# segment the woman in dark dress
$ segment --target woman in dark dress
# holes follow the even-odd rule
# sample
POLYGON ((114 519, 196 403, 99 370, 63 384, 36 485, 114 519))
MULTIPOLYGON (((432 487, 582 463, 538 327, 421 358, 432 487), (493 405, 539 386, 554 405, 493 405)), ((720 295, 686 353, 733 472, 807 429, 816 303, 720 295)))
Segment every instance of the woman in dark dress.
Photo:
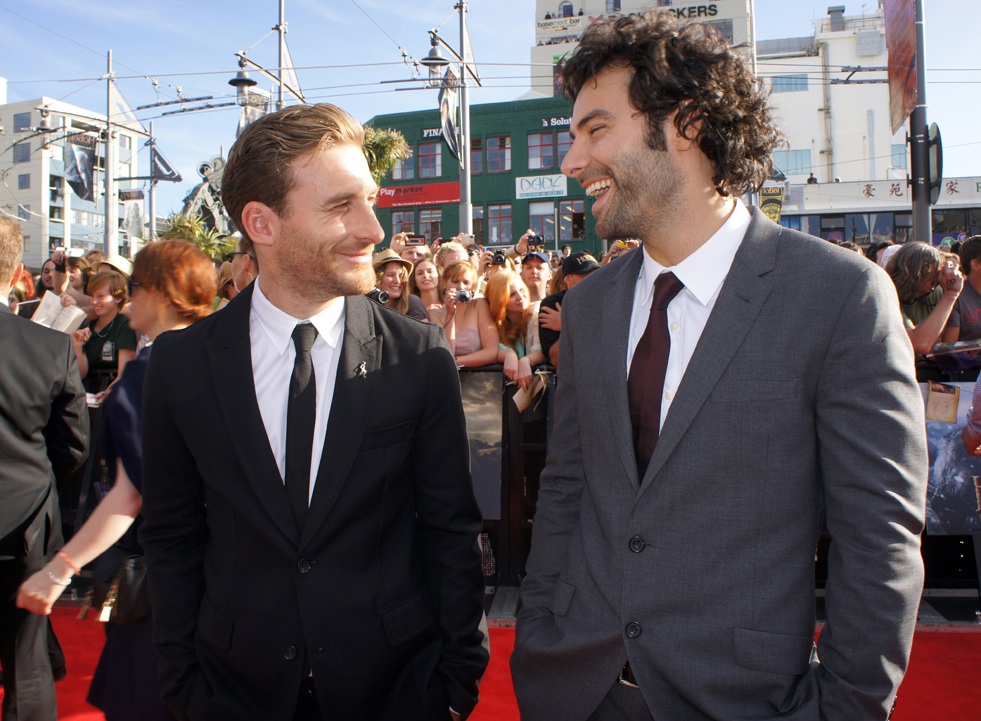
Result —
POLYGON ((127 363, 134 358, 137 345, 137 337, 126 315, 122 312, 128 302, 126 278, 120 273, 108 268, 99 271, 89 279, 86 290, 91 297, 92 308, 95 318, 83 328, 72 335, 81 376, 87 392, 100 395, 100 400, 105 396, 106 390, 122 373, 127 363))
MULTIPOLYGON (((97 558, 94 572, 105 581, 110 579, 124 558, 143 555, 136 537, 142 503, 142 430, 141 407, 143 383, 153 341, 162 332, 185 327, 209 313, 217 286, 211 261, 189 242, 169 239, 150 244, 135 257, 130 303, 127 308, 133 328, 149 337, 150 341, 137 357, 129 363, 103 405, 100 440, 110 471, 112 488, 85 523, 50 563, 23 583, 18 596, 18 606, 46 615, 78 569, 97 558)), ((160 700, 157 681, 157 660, 152 644, 152 617, 126 625, 107 624, 107 639, 89 692, 88 701, 104 711, 107 721, 149 721, 173 719, 160 700)))

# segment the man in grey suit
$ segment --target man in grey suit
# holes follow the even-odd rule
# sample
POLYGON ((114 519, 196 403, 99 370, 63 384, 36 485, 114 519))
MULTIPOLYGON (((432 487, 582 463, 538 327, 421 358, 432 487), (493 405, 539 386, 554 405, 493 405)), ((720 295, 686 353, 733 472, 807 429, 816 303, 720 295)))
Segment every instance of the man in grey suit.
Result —
MULTIPOLYGON (((87 457, 89 438, 89 416, 75 355, 69 334, 45 328, 13 313, 0 302, 0 338, 4 356, 0 368, 0 576, 0 658, 4 679, 3 718, 18 721, 54 721, 57 717, 54 681, 48 653, 48 619, 15 606, 20 583, 43 567, 57 585, 69 586, 71 570, 63 558, 51 558, 63 544, 56 483, 69 477, 87 457)), ((12 279, 20 274, 23 245, 20 224, 10 218, 0 217, 0 297, 7 299, 12 279)))
POLYGON ((777 137, 764 94, 737 55, 705 25, 680 26, 667 14, 634 15, 592 25, 566 67, 563 80, 574 103, 571 126, 575 139, 562 168, 593 196, 597 233, 608 239, 638 238, 644 245, 591 275, 567 294, 563 309, 562 374, 521 599, 512 671, 523 720, 650 719, 669 721, 792 719, 886 719, 906 668, 922 582, 919 537, 923 525, 927 460, 922 403, 894 288, 881 268, 823 241, 781 228, 735 199, 765 181, 777 137), (832 536, 826 596, 828 621, 815 648, 814 554, 823 522, 832 536))

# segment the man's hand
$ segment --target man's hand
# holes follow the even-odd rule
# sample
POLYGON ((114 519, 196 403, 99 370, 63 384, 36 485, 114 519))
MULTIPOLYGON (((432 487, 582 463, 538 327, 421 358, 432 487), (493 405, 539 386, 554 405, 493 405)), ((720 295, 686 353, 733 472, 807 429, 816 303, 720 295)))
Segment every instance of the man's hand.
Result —
POLYGON ((561 314, 561 304, 556 304, 556 308, 545 307, 541 307, 539 313, 540 325, 543 328, 557 332, 561 332, 562 325, 561 314))
POLYGON ((514 248, 519 257, 525 255, 528 251, 528 242, 531 237, 535 235, 535 231, 528 229, 520 238, 514 248))

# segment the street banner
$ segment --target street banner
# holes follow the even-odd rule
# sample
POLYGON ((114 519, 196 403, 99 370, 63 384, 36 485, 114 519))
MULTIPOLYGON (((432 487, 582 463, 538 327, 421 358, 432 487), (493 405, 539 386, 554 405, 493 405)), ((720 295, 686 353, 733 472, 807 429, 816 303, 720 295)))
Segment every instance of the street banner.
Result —
POLYGON ((142 238, 144 233, 144 217, 143 213, 144 201, 144 191, 140 189, 121 189, 118 193, 120 202, 124 204, 124 220, 122 226, 130 239, 142 238))
POLYGON ((155 144, 151 146, 151 168, 150 177, 151 181, 159 181, 182 182, 182 177, 170 164, 162 154, 156 148, 155 144))
POLYGON ((63 149, 63 158, 65 169, 65 180, 80 199, 90 201, 94 201, 94 172, 96 137, 82 133, 78 133, 67 138, 63 149))
POLYGON ((885 0, 884 4, 886 37, 888 52, 888 79, 892 133, 896 133, 911 113, 917 100, 917 71, 915 15, 915 0, 885 0))
POLYGON ((266 114, 269 108, 271 93, 257 88, 250 88, 245 91, 245 102, 241 107, 240 117, 238 127, 236 131, 237 138, 248 125, 266 114))
POLYGON ((452 69, 448 67, 445 73, 439 94, 439 107, 443 139, 453 157, 461 161, 456 121, 458 111, 457 84, 457 78, 452 69))
POLYGON ((767 186, 760 189, 759 196, 760 210, 773 222, 779 224, 782 208, 782 204, 784 193, 784 186, 767 186))

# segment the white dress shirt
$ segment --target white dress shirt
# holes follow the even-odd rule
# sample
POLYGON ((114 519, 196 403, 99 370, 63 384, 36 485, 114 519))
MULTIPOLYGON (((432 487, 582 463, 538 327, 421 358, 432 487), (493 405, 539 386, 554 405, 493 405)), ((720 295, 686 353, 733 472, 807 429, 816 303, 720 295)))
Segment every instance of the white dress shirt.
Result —
POLYGON ((671 271, 686 287, 668 304, 667 315, 671 342, 661 404, 661 426, 665 418, 718 297, 720 291, 751 220, 750 214, 741 201, 736 199, 734 211, 720 229, 694 253, 672 268, 665 268, 643 250, 643 263, 637 280, 630 325, 626 370, 628 375, 635 350, 647 326, 650 315, 655 278, 663 272, 671 271))
POLYGON ((253 375, 257 401, 267 436, 282 478, 285 478, 286 430, 290 380, 296 355, 291 336, 296 325, 307 320, 317 328, 318 334, 311 351, 316 381, 317 410, 312 452, 309 491, 312 498, 323 449, 339 359, 340 344, 344 329, 344 297, 338 297, 329 302, 325 309, 309 319, 299 320, 279 309, 262 292, 260 282, 257 278, 253 292, 250 319, 250 335, 253 375))

